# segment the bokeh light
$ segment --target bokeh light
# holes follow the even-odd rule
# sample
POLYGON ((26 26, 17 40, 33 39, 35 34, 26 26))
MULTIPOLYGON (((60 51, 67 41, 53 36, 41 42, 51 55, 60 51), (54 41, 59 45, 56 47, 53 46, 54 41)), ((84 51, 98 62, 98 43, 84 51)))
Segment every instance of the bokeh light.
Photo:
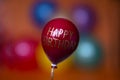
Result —
POLYGON ((36 23, 39 25, 42 25, 43 28, 43 25, 55 15, 57 7, 56 4, 52 3, 54 2, 46 1, 42 1, 40 2, 36 2, 33 6, 32 12, 34 21, 36 23))
POLYGON ((6 66, 8 66, 8 68, 16 69, 18 70, 25 71, 37 69, 38 65, 37 67, 36 56, 36 50, 39 43, 40 42, 30 39, 19 39, 21 40, 17 40, 8 44, 8 43, 6 44, 3 50, 4 54, 5 62, 6 62, 6 66))
POLYGON ((4 63, 3 60, 3 55, 2 50, 4 42, 3 39, 3 37, 0 32, 0 66, 4 63))
POLYGON ((78 7, 74 7, 76 8, 72 10, 72 16, 74 20, 72 21, 75 21, 78 26, 78 29, 81 30, 79 31, 83 33, 90 32, 93 28, 96 23, 96 13, 93 8, 87 5, 82 5, 78 7))
POLYGON ((24 42, 21 42, 23 43, 18 43, 20 44, 16 45, 15 50, 16 54, 22 57, 27 56, 28 56, 31 51, 31 49, 30 45, 24 42))
POLYGON ((5 43, 5 35, 3 34, 5 34, 4 30, 4 26, 2 24, 2 11, 1 13, 3 5, 2 1, 0 1, 0 66, 4 64, 3 55, 3 51, 2 53, 3 46, 5 43))
POLYGON ((8 42, 4 44, 2 50, 4 62, 5 66, 6 66, 10 69, 13 69, 15 66, 16 57, 13 53, 12 50, 13 44, 12 46, 11 42, 8 42))
POLYGON ((76 56, 75 54, 76 57, 75 58, 76 64, 82 67, 91 68, 93 68, 98 67, 103 60, 103 54, 102 47, 100 43, 101 42, 99 42, 94 38, 91 36, 86 35, 88 36, 83 35, 85 36, 82 35, 80 39, 80 41, 78 47, 76 51, 76 56))
MULTIPOLYGON (((2 66, 4 62, 3 61, 3 54, 1 48, 0 51, 0 66, 2 66)), ((0 49, 1 47, 3 45, 0 45, 0 49)))
POLYGON ((21 39, 23 40, 19 40, 14 43, 12 44, 14 44, 13 51, 17 58, 16 63, 16 69, 21 70, 32 70, 37 69, 36 54, 36 50, 39 43, 40 42, 30 39, 21 39))

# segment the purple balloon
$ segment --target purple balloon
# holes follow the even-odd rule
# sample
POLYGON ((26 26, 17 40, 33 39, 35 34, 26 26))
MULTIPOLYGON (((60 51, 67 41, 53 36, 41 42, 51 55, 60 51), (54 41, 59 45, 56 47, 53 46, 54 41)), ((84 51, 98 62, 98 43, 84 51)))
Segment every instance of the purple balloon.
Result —
POLYGON ((78 6, 80 7, 75 7, 77 8, 73 9, 74 10, 72 16, 73 14, 73 18, 77 25, 78 25, 78 29, 81 30, 79 31, 84 33, 85 32, 90 32, 93 28, 96 22, 96 16, 94 11, 91 7, 87 6, 78 6))

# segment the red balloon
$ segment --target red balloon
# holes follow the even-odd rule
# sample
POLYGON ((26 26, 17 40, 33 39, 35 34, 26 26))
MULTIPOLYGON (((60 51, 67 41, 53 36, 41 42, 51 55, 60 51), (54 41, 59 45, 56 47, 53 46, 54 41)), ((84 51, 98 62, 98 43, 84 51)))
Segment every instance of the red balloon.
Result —
POLYGON ((79 40, 79 33, 75 25, 70 21, 66 19, 62 18, 57 18, 55 19, 54 19, 48 22, 45 26, 43 30, 41 38, 42 40, 42 45, 45 52, 48 57, 53 64, 57 64, 65 59, 73 53, 73 52, 76 48, 78 44, 79 40))
MULTIPOLYGON (((0 66, 2 66, 4 64, 3 59, 3 52, 2 51, 4 43, 4 38, 3 33, 2 35, 0 30, 0 66)), ((0 29, 1 29, 1 28, 0 27, 0 29)))
POLYGON ((3 64, 3 56, 2 49, 3 45, 0 44, 0 66, 4 65, 3 64))
POLYGON ((37 41, 31 40, 23 40, 16 42, 14 45, 13 52, 16 56, 17 57, 16 62, 17 60, 16 67, 17 69, 22 70, 30 70, 35 69, 39 66, 37 66, 36 55, 36 50, 38 46, 39 43, 37 41))
POLYGON ((3 56, 4 64, 11 69, 13 69, 15 65, 16 57, 13 53, 12 49, 13 45, 10 43, 5 43, 3 46, 2 50, 3 56))
POLYGON ((0 68, 3 64, 3 56, 1 52, 0 53, 0 68))
POLYGON ((29 70, 37 69, 38 67, 36 59, 36 50, 38 46, 39 43, 37 41, 26 39, 22 39, 24 40, 18 40, 14 42, 11 42, 8 46, 8 43, 4 48, 5 58, 5 62, 9 68, 20 70, 24 71, 29 70))

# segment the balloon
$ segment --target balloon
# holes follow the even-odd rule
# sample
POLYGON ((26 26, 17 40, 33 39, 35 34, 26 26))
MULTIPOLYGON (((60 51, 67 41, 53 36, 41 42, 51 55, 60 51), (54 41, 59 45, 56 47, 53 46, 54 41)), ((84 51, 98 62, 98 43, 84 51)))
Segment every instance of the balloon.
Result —
POLYGON ((3 57, 2 48, 3 46, 0 42, 0 67, 3 63, 3 57))
POLYGON ((2 51, 5 40, 4 39, 4 31, 2 27, 1 26, 0 24, 0 66, 3 65, 3 55, 2 51))
POLYGON ((33 18, 38 25, 42 25, 42 27, 45 23, 46 22, 49 20, 50 20, 51 17, 54 16, 54 15, 56 11, 56 5, 54 3, 45 1, 41 1, 43 2, 36 2, 33 6, 32 14, 33 12, 33 18))
POLYGON ((81 32, 83 33, 90 32, 93 28, 96 22, 96 17, 95 12, 90 6, 84 5, 80 5, 82 6, 76 7, 75 10, 74 8, 72 12, 73 18, 76 23, 77 24, 80 31, 81 32))
POLYGON ((3 54, 1 48, 2 50, 2 45, 0 45, 0 66, 4 65, 3 64, 3 54))
POLYGON ((12 50, 13 46, 11 43, 12 42, 7 42, 3 45, 2 54, 3 52, 3 56, 5 67, 6 65, 9 69, 13 69, 15 66, 16 56, 14 55, 12 50))
POLYGON ((94 67, 93 68, 97 66, 102 62, 102 57, 103 59, 102 55, 103 57, 102 53, 102 49, 100 44, 95 38, 88 36, 81 36, 81 37, 77 50, 76 49, 75 60, 76 64, 82 66, 80 67, 90 68, 94 67))
POLYGON ((38 65, 37 67, 36 56, 36 49, 39 43, 37 41, 31 40, 23 40, 16 42, 14 45, 13 51, 17 57, 17 61, 16 59, 17 63, 16 64, 16 68, 20 70, 30 70, 37 69, 38 65))
POLYGON ((41 37, 42 41, 42 45, 45 52, 48 57, 52 63, 53 64, 57 64, 65 59, 73 53, 73 52, 76 48, 78 44, 79 40, 79 33, 75 25, 70 21, 66 19, 62 18, 56 18, 52 20, 47 23, 44 28, 42 32, 42 36, 41 37))
MULTIPOLYGON (((49 72, 49 70, 47 70, 51 67, 50 66, 46 66, 50 64, 50 60, 46 57, 45 53, 41 45, 37 48, 37 53, 36 57, 38 62, 41 69, 47 72, 49 72)), ((72 66, 74 62, 73 61, 74 56, 70 56, 67 60, 64 61, 59 64, 59 69, 58 67, 57 72, 62 73, 63 73, 68 70, 71 69, 72 66), (62 67, 63 66, 65 67, 62 67), (64 71, 63 72, 63 70, 64 70, 64 71)))
POLYGON ((20 39, 22 40, 17 40, 13 42, 12 41, 9 45, 7 44, 8 45, 4 48, 5 50, 4 49, 5 55, 5 60, 8 67, 10 68, 24 71, 37 69, 38 65, 37 67, 36 54, 36 49, 38 45, 38 42, 34 40, 26 39, 20 39))

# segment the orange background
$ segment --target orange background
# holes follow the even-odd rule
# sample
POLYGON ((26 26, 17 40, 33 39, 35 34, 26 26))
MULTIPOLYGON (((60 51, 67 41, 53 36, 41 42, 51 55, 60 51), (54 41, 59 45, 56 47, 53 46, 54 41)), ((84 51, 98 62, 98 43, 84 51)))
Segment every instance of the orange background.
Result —
MULTIPOLYGON (((105 58, 103 64, 99 69, 90 71, 86 71, 81 69, 77 69, 70 61, 72 61, 70 59, 63 62, 61 62, 67 66, 63 67, 65 66, 60 66, 61 67, 60 69, 58 64, 58 69, 55 70, 55 80, 118 80, 120 79, 119 76, 120 75, 119 70, 119 66, 118 64, 120 63, 118 59, 119 59, 118 48, 118 7, 119 9, 118 5, 119 5, 117 1, 107 0, 56 0, 57 4, 58 5, 61 12, 70 15, 70 10, 71 12, 72 7, 78 4, 88 4, 94 7, 97 14, 99 20, 98 21, 96 27, 92 33, 96 38, 100 39, 101 42, 104 47, 104 56, 105 58)), ((2 29, 4 32, 5 41, 14 40, 21 38, 27 37, 31 37, 37 40, 41 39, 40 38, 41 32, 42 31, 34 27, 36 26, 31 20, 30 13, 29 11, 32 5, 35 0, 5 0, 0 6, 0 21, 4 27, 2 27, 2 29)), ((4 66, 0 67, 0 80, 50 80, 50 67, 43 68, 40 66, 40 68, 36 70, 24 72, 19 71, 15 70, 11 70, 4 66)), ((40 65, 44 65, 41 63, 43 62, 39 63, 40 65)), ((44 66, 50 66, 50 64, 46 65, 44 66)))

